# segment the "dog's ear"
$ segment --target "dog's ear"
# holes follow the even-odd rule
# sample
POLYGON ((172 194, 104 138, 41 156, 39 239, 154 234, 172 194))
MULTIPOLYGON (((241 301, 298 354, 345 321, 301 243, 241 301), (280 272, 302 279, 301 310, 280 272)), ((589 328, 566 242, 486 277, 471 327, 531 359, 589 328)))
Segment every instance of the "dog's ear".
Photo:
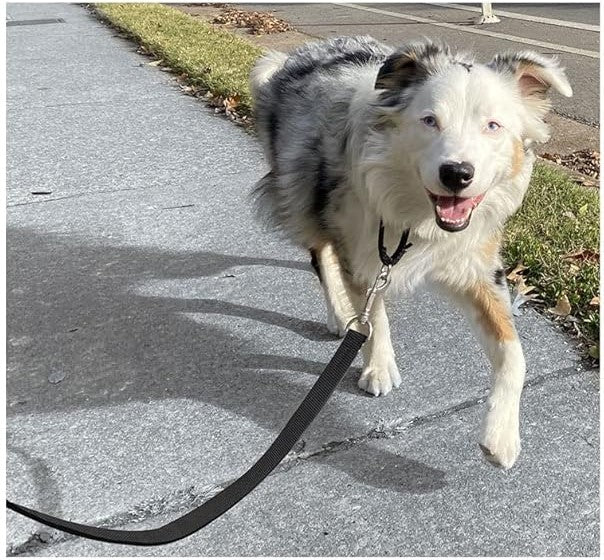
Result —
POLYGON ((440 61, 447 58, 450 53, 447 45, 441 45, 428 41, 409 44, 399 49, 387 58, 379 70, 375 84, 375 89, 394 90, 401 90, 421 81, 431 74, 436 72, 440 61))
POLYGON ((518 53, 505 53, 496 55, 487 66, 496 72, 505 76, 516 83, 520 95, 527 110, 527 116, 525 123, 524 138, 526 142, 546 142, 549 138, 549 128, 543 119, 551 107, 548 95, 550 89, 552 88, 566 97, 572 96, 572 89, 563 70, 555 58, 545 57, 531 51, 525 51, 518 53))
POLYGON ((564 71, 559 65, 555 58, 544 57, 531 51, 525 51, 518 53, 505 53, 496 55, 488 65, 491 68, 497 72, 512 76, 516 81, 521 95, 528 102, 533 104, 536 109, 542 108, 544 113, 550 108, 546 98, 551 87, 566 97, 572 97, 572 90, 564 71))

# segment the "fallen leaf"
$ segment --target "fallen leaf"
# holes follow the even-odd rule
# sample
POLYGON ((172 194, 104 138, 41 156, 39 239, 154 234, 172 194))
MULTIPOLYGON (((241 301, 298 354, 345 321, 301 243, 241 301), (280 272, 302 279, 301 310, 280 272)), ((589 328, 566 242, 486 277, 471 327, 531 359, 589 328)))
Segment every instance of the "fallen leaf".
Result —
POLYGON ((599 296, 595 296, 589 303, 589 305, 594 306, 598 306, 600 305, 600 301, 599 296))
POLYGON ((550 312, 558 316, 564 317, 568 316, 571 312, 571 307, 570 303, 566 294, 562 294, 558 299, 555 307, 549 309, 550 312))
POLYGON ((161 59, 154 61, 148 63, 149 66, 158 66, 164 61, 161 59))
POLYGON ((235 110, 238 106, 239 105, 240 97, 237 93, 235 96, 229 97, 223 100, 223 104, 227 112, 231 112, 235 110))
POLYGON ((567 254, 561 258, 568 260, 592 261, 596 262, 599 261, 599 252, 589 249, 585 249, 583 248, 567 254))
POLYGON ((564 211, 562 215, 573 220, 577 220, 577 219, 574 213, 570 211, 564 211))
POLYGON ((515 284, 515 291, 522 295, 525 295, 529 293, 534 290, 535 290, 535 286, 531 286, 526 284, 525 280, 523 277, 519 277, 519 278, 515 284))
POLYGON ((590 346, 588 350, 588 354, 593 358, 599 360, 599 345, 595 344, 597 345, 590 346))
POLYGON ((520 273, 527 269, 529 267, 524 266, 522 263, 518 263, 514 269, 507 275, 507 279, 515 283, 517 279, 521 277, 520 273))
POLYGON ((522 314, 520 308, 523 305, 528 302, 537 298, 537 294, 521 294, 513 291, 512 298, 512 303, 511 308, 513 316, 519 316, 522 314))

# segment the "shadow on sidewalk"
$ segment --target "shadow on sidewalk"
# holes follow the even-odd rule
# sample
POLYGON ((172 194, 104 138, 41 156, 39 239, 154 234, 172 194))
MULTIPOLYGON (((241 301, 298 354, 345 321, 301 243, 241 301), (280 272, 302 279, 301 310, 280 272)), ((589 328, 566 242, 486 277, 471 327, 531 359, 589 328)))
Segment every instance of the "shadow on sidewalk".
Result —
MULTIPOLYGON (((88 246, 66 236, 36 234, 26 229, 7 230, 7 295, 8 369, 7 390, 10 414, 105 407, 136 399, 145 402, 170 398, 195 399, 246 417, 264 428, 279 432, 308 389, 288 380, 278 371, 297 371, 319 375, 326 364, 299 357, 288 357, 258 353, 253 344, 218 326, 190 320, 183 313, 206 313, 248 318, 285 328, 312 341, 335 340, 323 324, 249 306, 211 299, 188 299, 149 297, 132 293, 133 287, 149 281, 216 276, 233 266, 262 265, 309 271, 309 264, 293 261, 223 255, 208 252, 170 253, 132 247, 88 246), (48 376, 50 371, 61 371, 66 380, 50 386, 48 376)), ((431 492, 446 485, 443 472, 387 452, 364 451, 362 445, 329 463, 368 485, 415 493, 431 492), (392 472, 404 472, 404 477, 392 476, 392 472)), ((354 410, 336 410, 350 434, 363 434, 367 428, 355 419, 354 410)), ((338 389, 361 396, 350 373, 338 389)), ((311 428, 321 438, 321 422, 311 428)), ((48 488, 47 476, 36 482, 48 488)), ((339 405, 332 400, 326 407, 333 409, 339 405)))

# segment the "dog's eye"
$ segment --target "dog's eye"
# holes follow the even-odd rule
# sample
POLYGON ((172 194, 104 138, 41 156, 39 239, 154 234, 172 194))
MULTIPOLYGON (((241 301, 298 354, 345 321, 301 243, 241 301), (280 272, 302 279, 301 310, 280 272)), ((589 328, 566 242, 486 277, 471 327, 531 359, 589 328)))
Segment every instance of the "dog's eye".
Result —
POLYGON ((435 117, 431 115, 429 115, 424 117, 420 120, 427 126, 432 128, 436 128, 439 126, 435 117))
POLYGON ((487 125, 487 130, 490 132, 494 132, 498 131, 501 127, 501 126, 498 122, 494 121, 489 121, 487 125))

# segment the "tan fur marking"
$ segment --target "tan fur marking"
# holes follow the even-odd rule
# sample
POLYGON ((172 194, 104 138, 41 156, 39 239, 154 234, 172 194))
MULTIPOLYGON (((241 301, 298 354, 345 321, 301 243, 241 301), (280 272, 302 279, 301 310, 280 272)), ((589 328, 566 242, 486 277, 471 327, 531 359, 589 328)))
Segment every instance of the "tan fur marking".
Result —
POLYGON ((492 236, 481 248, 481 253, 483 256, 487 265, 491 265, 494 261, 499 251, 502 235, 499 233, 492 236))
POLYGON ((496 294, 490 286, 480 283, 475 286, 474 290, 470 291, 469 295, 472 299, 473 304, 478 312, 478 320, 487 332, 500 342, 513 340, 517 337, 510 313, 503 302, 496 294))
POLYGON ((514 144, 514 150, 512 158, 512 177, 514 177, 520 173, 523 167, 525 154, 523 145, 521 141, 515 139, 514 144))

